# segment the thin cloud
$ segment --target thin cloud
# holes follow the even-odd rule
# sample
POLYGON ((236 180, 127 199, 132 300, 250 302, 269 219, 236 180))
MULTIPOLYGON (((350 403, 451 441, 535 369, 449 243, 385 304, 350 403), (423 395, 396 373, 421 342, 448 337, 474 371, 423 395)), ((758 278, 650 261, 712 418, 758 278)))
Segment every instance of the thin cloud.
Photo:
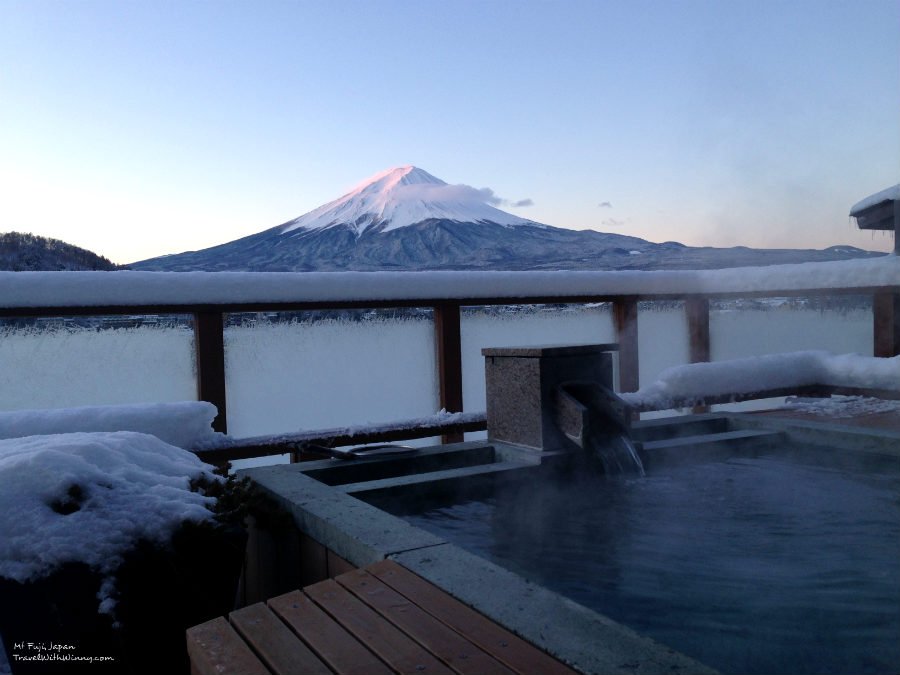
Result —
POLYGON ((486 187, 476 190, 481 196, 484 202, 492 206, 498 206, 503 205, 505 201, 495 194, 495 192, 491 189, 486 187))
POLYGON ((464 185, 456 186, 470 193, 484 203, 496 207, 528 207, 534 204, 533 200, 529 198, 522 199, 514 201, 500 197, 491 188, 485 187, 480 189, 464 185))
POLYGON ((609 219, 604 219, 601 223, 603 226, 611 228, 620 228, 626 226, 626 221, 613 218, 607 218, 609 219))
POLYGON ((604 201, 599 204, 600 209, 601 208, 612 208, 612 203, 608 201, 604 201))

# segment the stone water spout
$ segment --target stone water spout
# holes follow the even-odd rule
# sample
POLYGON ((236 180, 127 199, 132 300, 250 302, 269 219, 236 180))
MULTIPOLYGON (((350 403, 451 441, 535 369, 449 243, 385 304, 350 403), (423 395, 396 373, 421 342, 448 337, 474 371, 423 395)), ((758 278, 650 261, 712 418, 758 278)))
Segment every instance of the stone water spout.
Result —
POLYGON ((489 439, 549 452, 585 450, 599 458, 605 471, 611 473, 643 473, 639 458, 628 438, 630 412, 613 391, 613 353, 619 348, 614 343, 597 345, 490 348, 481 350, 485 357, 488 431, 489 439))
POLYGON ((558 387, 555 412, 557 425, 567 438, 580 448, 600 460, 606 474, 644 474, 643 464, 630 436, 631 409, 611 389, 597 382, 577 381, 563 383, 558 387))

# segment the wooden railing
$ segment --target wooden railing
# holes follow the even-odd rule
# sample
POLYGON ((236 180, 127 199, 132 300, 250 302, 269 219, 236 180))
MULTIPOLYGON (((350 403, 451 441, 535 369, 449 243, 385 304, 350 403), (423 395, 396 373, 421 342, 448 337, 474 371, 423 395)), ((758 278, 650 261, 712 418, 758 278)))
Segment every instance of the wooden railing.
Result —
MULTIPOLYGON (((101 300, 96 304, 48 303, 37 306, 6 302, 0 287, 0 317, 75 316, 179 314, 193 314, 198 399, 213 403, 219 412, 213 427, 218 431, 227 432, 228 406, 225 372, 224 328, 226 315, 232 313, 418 307, 431 307, 434 313, 435 348, 440 406, 449 412, 463 412, 460 312, 464 306, 611 303, 615 337, 619 345, 619 387, 621 391, 634 391, 638 388, 640 367, 638 344, 638 303, 642 301, 684 300, 689 338, 689 358, 692 363, 710 360, 710 301, 741 298, 812 296, 868 295, 872 297, 874 342, 874 356, 888 357, 900 354, 900 286, 869 286, 834 288, 776 289, 701 293, 681 291, 677 288, 649 293, 570 292, 518 294, 511 292, 484 298, 480 294, 452 296, 454 273, 442 273, 438 278, 444 296, 426 297, 419 293, 404 297, 348 299, 303 299, 301 290, 298 299, 242 302, 185 302, 148 300, 119 305, 101 300)), ((526 273, 531 287, 542 287, 541 280, 553 281, 554 272, 526 273)), ((459 440, 461 433, 457 431, 444 435, 445 441, 459 440)), ((139 275, 139 273, 119 273, 86 273, 139 275)), ((592 278, 585 276, 585 286, 592 278)))

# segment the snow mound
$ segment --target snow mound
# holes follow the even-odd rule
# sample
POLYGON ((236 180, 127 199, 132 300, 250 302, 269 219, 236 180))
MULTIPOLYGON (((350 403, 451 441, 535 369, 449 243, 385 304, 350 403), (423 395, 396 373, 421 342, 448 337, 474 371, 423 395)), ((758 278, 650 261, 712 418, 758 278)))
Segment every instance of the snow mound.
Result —
POLYGON ((211 403, 199 401, 184 402, 77 407, 73 408, 0 412, 0 439, 20 438, 25 436, 87 432, 133 431, 155 436, 166 443, 180 448, 189 449, 214 445, 224 438, 222 434, 212 431, 211 424, 217 413, 216 407, 211 403))
POLYGON ((824 351, 802 351, 790 353, 775 354, 718 362, 688 364, 665 369, 656 381, 636 392, 620 394, 629 405, 662 409, 674 407, 679 400, 729 394, 747 394, 769 389, 785 388, 818 384, 878 389, 896 389, 900 378, 900 356, 889 358, 866 357, 855 354, 834 355, 824 351))
POLYGON ((382 231, 389 231, 431 219, 442 219, 460 222, 491 222, 503 225, 536 225, 531 221, 510 214, 487 204, 493 193, 464 185, 450 185, 413 165, 386 170, 371 177, 340 198, 315 209, 283 226, 282 234, 297 230, 314 230, 341 225, 351 226, 358 236, 369 228, 377 227, 382 231))
POLYGON ((112 573, 120 563, 122 554, 141 538, 163 544, 183 520, 202 521, 212 516, 207 507, 214 500, 189 490, 190 479, 203 476, 215 480, 210 468, 191 453, 146 434, 131 432, 106 433, 75 433, 0 440, 0 576, 23 582, 41 577, 66 562, 82 562, 104 573, 112 573))

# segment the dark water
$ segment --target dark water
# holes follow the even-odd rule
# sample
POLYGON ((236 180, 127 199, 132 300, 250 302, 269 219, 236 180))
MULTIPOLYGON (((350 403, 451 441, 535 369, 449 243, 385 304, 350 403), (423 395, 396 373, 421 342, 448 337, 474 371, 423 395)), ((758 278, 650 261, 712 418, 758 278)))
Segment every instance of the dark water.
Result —
POLYGON ((774 456, 667 468, 663 474, 634 478, 587 478, 580 474, 563 484, 540 480, 517 486, 503 486, 486 499, 439 507, 404 518, 727 673, 895 673, 900 671, 900 464, 893 459, 876 471, 811 465, 774 456))

